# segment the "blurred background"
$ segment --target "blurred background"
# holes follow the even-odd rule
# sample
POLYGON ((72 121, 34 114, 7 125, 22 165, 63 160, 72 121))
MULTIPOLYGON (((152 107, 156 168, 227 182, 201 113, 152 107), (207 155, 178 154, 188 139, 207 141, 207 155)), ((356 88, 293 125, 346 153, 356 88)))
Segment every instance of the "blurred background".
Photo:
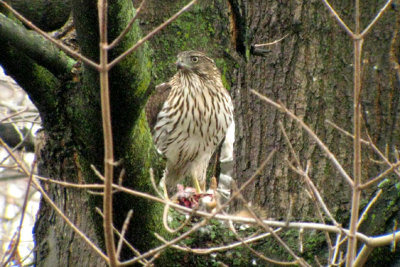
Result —
MULTIPOLYGON (((0 257, 2 265, 10 255, 12 249, 16 242, 19 228, 21 232, 18 248, 12 262, 9 262, 7 266, 28 266, 32 264, 33 258, 32 250, 34 246, 32 233, 40 200, 40 193, 33 187, 29 188, 28 200, 22 226, 21 223, 21 218, 25 196, 28 191, 28 185, 29 177, 20 172, 14 161, 4 147, 0 146, 0 257)), ((35 158, 34 147, 34 138, 41 125, 40 118, 37 110, 26 94, 15 82, 12 78, 6 75, 0 65, 0 137, 10 146, 13 151, 24 163, 31 170, 35 158)))

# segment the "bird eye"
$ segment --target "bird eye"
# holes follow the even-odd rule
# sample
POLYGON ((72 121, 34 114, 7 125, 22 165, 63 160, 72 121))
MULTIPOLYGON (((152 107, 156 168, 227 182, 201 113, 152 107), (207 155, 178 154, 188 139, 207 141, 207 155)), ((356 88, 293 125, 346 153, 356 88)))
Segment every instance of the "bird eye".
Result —
POLYGON ((194 62, 198 62, 198 57, 194 56, 192 58, 191 56, 191 61, 194 62))

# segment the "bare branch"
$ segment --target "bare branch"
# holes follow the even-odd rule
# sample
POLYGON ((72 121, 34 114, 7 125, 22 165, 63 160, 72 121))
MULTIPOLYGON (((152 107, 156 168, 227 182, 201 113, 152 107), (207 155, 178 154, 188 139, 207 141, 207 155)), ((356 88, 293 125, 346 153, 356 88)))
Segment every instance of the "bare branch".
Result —
MULTIPOLYGON (((353 135, 347 131, 340 127, 336 124, 328 120, 325 120, 326 124, 327 123, 344 134, 345 135, 353 139, 354 139, 354 135, 353 135)), ((367 145, 369 145, 371 144, 367 141, 363 139, 360 139, 361 142, 367 145)))
POLYGON ((285 266, 298 265, 300 262, 296 259, 295 261, 289 262, 285 262, 272 259, 263 255, 249 246, 238 234, 233 225, 231 221, 229 221, 230 230, 234 233, 235 236, 240 242, 242 244, 254 254, 261 259, 269 263, 275 264, 281 266, 285 266))
POLYGON ((368 257, 372 251, 373 249, 373 247, 365 245, 363 245, 353 264, 353 267, 359 267, 364 266, 366 262, 368 257))
POLYGON ((278 122, 280 123, 278 123, 282 132, 291 152, 291 153, 295 160, 297 165, 297 167, 301 167, 301 164, 299 158, 292 145, 290 141, 288 136, 287 135, 286 131, 281 121, 278 122))
POLYGON ((121 232, 120 238, 117 246, 117 250, 116 255, 117 255, 117 259, 119 259, 122 248, 124 237, 129 225, 129 223, 131 219, 133 214, 133 210, 129 210, 129 211, 124 222, 121 232))
MULTIPOLYGON (((27 112, 28 107, 26 107, 22 108, 22 109, 11 114, 1 119, 0 122, 1 123, 8 120, 21 114, 25 112, 26 110, 27 112)), ((6 105, 5 103, 1 105, 6 105)))
MULTIPOLYGON (((263 223, 267 224, 272 227, 278 227, 295 228, 299 229, 301 228, 313 230, 328 231, 332 233, 337 233, 339 234, 343 232, 346 233, 349 231, 346 229, 339 229, 338 227, 324 224, 317 223, 299 222, 291 222, 290 221, 288 225, 287 222, 283 221, 263 220, 263 223)), ((212 218, 210 217, 214 215, 211 213, 200 211, 194 211, 194 210, 168 201, 154 196, 149 194, 130 189, 114 184, 113 188, 131 195, 144 198, 160 203, 165 204, 169 203, 170 206, 174 208, 182 211, 188 213, 194 212, 196 215, 207 218, 212 218)), ((85 189, 90 188, 99 189, 104 187, 104 185, 94 184, 90 184, 84 185, 72 183, 58 181, 38 176, 34 176, 35 179, 38 178, 44 181, 46 181, 61 185, 66 187, 70 187, 80 189, 85 189)), ((234 216, 230 215, 225 215, 217 214, 213 216, 219 220, 228 221, 230 220, 235 222, 242 223, 256 223, 255 219, 234 216)), ((356 235, 362 242, 367 243, 369 242, 369 238, 361 233, 357 233, 356 235)), ((223 209, 226 206, 222 206, 223 209)), ((244 189, 241 187, 242 191, 244 189)))
POLYGON ((117 45, 118 45, 122 38, 126 36, 126 35, 130 30, 132 28, 133 24, 136 20, 138 16, 142 10, 143 7, 146 2, 146 0, 143 0, 138 8, 135 13, 135 14, 126 27, 120 34, 112 43, 108 45, 107 49, 109 50, 113 48, 117 45))
POLYGON ((292 168, 294 171, 304 178, 305 181, 309 186, 311 190, 311 193, 312 195, 321 206, 325 213, 329 218, 336 226, 341 227, 340 225, 334 218, 327 207, 320 194, 318 190, 310 178, 305 172, 300 169, 296 168, 292 168))
POLYGON ((400 161, 399 161, 394 164, 390 165, 392 166, 386 170, 377 176, 378 177, 373 178, 367 182, 359 186, 359 187, 361 190, 365 189, 382 180, 389 174, 395 170, 396 168, 400 167, 400 161))
MULTIPOLYGON (((37 190, 41 193, 43 198, 66 223, 66 224, 70 226, 73 231, 87 243, 89 247, 93 249, 96 253, 108 263, 108 258, 90 239, 77 227, 70 220, 57 206, 47 194, 47 193, 42 187, 39 181, 36 180, 34 175, 32 181, 37 190)), ((0 137, 0 145, 6 149, 6 150, 11 156, 18 165, 21 170, 27 175, 30 175, 30 172, 25 166, 12 151, 4 141, 0 137)))
MULTIPOLYGON (((118 230, 113 225, 113 228, 114 232, 135 255, 140 256, 140 252, 132 246, 118 230)), ((104 219, 104 215, 102 211, 98 208, 96 207, 95 209, 98 214, 104 219)), ((143 265, 145 265, 147 261, 145 260, 147 259, 144 259, 138 262, 142 264, 143 265)))
POLYGON ((349 175, 347 173, 343 168, 334 155, 310 128, 300 119, 294 114, 281 104, 278 104, 278 103, 263 95, 254 90, 250 90, 250 91, 264 101, 270 104, 278 109, 282 112, 287 114, 290 117, 299 123, 302 128, 315 140, 322 150, 326 153, 328 157, 334 164, 338 170, 349 184, 349 185, 353 186, 353 182, 349 175))
POLYGON ((381 17, 384 12, 389 8, 391 3, 392 3, 392 0, 388 0, 384 6, 381 9, 378 13, 370 23, 362 32, 360 35, 361 38, 364 38, 376 23, 381 17))
MULTIPOLYGON (((271 236, 271 234, 269 233, 264 233, 257 236, 253 237, 246 238, 241 241, 229 244, 229 245, 222 246, 210 248, 191 248, 184 246, 174 245, 170 246, 172 247, 179 250, 196 254, 203 255, 210 254, 216 252, 220 252, 235 248, 236 247, 240 246, 244 243, 248 244, 265 238, 271 236)), ((163 237, 156 233, 155 232, 155 236, 161 241, 165 243, 169 242, 167 241, 163 238, 163 237)), ((278 232, 282 230, 282 228, 277 228, 279 229, 274 230, 274 232, 278 232)))
POLYGON ((336 239, 335 247, 333 255, 331 259, 329 259, 330 263, 333 265, 337 264, 336 263, 337 258, 340 246, 340 242, 342 237, 342 234, 337 234, 336 239))
POLYGON ((272 42, 260 44, 255 44, 254 47, 258 48, 256 47, 270 46, 275 44, 285 39, 289 34, 284 35, 282 38, 281 38, 272 42))
POLYGON ((20 240, 21 234, 21 230, 25 216, 25 214, 28 202, 29 193, 32 182, 34 167, 35 169, 36 162, 33 162, 29 176, 29 180, 28 180, 26 192, 24 197, 24 201, 21 210, 21 216, 19 226, 17 230, 17 234, 15 240, 16 240, 13 245, 12 250, 8 258, 5 262, 2 262, 3 266, 7 266, 8 263, 10 263, 14 256, 17 250, 20 240))
POLYGON ((77 58, 81 60, 85 63, 94 68, 96 69, 100 68, 98 67, 100 66, 93 61, 87 58, 81 54, 72 50, 72 49, 65 45, 61 42, 40 29, 31 22, 24 17, 17 11, 14 9, 4 1, 0 0, 0 4, 1 4, 12 13, 21 21, 25 24, 48 40, 55 44, 58 47, 74 58, 77 58))
POLYGON ((191 222, 192 216, 195 211, 194 209, 192 213, 190 213, 190 214, 180 226, 175 229, 171 229, 168 224, 168 212, 170 207, 169 203, 167 203, 164 208, 163 216, 163 220, 164 228, 170 233, 175 233, 180 231, 191 222))
POLYGON ((354 34, 346 24, 337 13, 333 7, 332 7, 328 1, 329 0, 322 0, 322 1, 328 9, 330 12, 338 22, 339 24, 346 32, 352 39, 354 36, 354 34))
POLYGON ((133 52, 145 42, 151 38, 156 34, 175 20, 182 14, 185 12, 193 5, 198 1, 196 0, 192 0, 190 3, 185 6, 179 11, 163 23, 157 27, 151 32, 141 39, 134 45, 123 53, 108 64, 108 70, 112 68, 114 66, 124 58, 131 54, 133 52))
MULTIPOLYGON (((391 167, 394 165, 389 161, 389 160, 377 147, 373 142, 369 134, 367 132, 367 134, 369 141, 370 145, 375 152, 382 158, 385 163, 391 167)), ((393 172, 399 177, 400 177, 400 174, 397 168, 393 168, 393 172)))
MULTIPOLYGON (((292 169, 301 176, 303 177, 306 183, 309 187, 311 192, 309 192, 313 195, 313 199, 317 200, 317 201, 331 220, 336 226, 340 226, 339 225, 334 218, 327 207, 319 193, 318 189, 316 187, 312 181, 308 174, 308 171, 310 167, 310 161, 307 162, 307 166, 306 171, 301 170, 301 165, 298 156, 294 150, 294 149, 281 122, 279 122, 279 125, 292 154, 296 161, 297 167, 298 168, 294 167, 292 169)), ((290 163, 289 166, 291 166, 290 163)))
MULTIPOLYGON (((245 207, 250 213, 257 223, 259 225, 267 232, 271 233, 271 234, 278 242, 292 257, 296 259, 296 263, 302 266, 311 266, 306 262, 304 260, 304 259, 296 255, 292 249, 275 233, 273 231, 269 225, 264 223, 257 215, 250 206, 241 193, 241 192, 237 191, 237 189, 235 183, 234 184, 234 192, 238 194, 239 199, 244 203, 245 207)), ((286 225, 290 225, 288 221, 286 221, 286 225)), ((256 253, 257 256, 259 254, 258 253, 254 251, 251 252, 256 253)), ((245 244, 247 248, 248 246, 249 245, 245 244)))
MULTIPOLYGON (((239 195, 241 191, 245 189, 258 175, 263 169, 273 156, 275 152, 273 149, 264 161, 248 181, 241 186, 239 190, 236 191, 227 202, 220 206, 212 213, 202 213, 209 215, 204 217, 202 221, 194 225, 191 229, 184 233, 180 236, 157 248, 150 250, 142 255, 131 260, 126 261, 121 263, 122 266, 124 266, 132 264, 143 258, 145 258, 155 254, 164 249, 178 242, 188 236, 195 231, 201 227, 207 224, 209 220, 217 216, 217 213, 227 206, 239 195)), ((153 199, 157 199, 170 204, 172 206, 176 206, 181 209, 185 209, 190 212, 194 211, 192 210, 173 203, 168 200, 166 201, 152 196, 153 199)), ((133 190, 122 188, 121 187, 121 191, 131 192, 132 194, 139 195, 147 195, 147 194, 133 190)), ((196 214, 201 214, 201 212, 196 212, 196 214)))
POLYGON ((368 213, 371 208, 375 203, 378 199, 382 193, 382 189, 379 189, 378 191, 372 200, 370 201, 369 202, 360 216, 360 217, 359 221, 357 225, 357 228, 359 228, 363 221, 367 218, 368 214, 368 213))
POLYGON ((108 4, 107 0, 98 0, 99 33, 100 35, 100 62, 99 66, 100 82, 101 108, 104 145, 104 185, 103 206, 104 218, 103 223, 105 243, 110 266, 113 267, 118 266, 118 259, 116 254, 113 230, 113 211, 112 198, 113 194, 112 190, 114 166, 114 157, 113 138, 111 122, 111 110, 110 101, 108 69, 107 70, 108 59, 107 40, 108 36, 107 29, 107 20, 108 4))
MULTIPOLYGON (((354 57, 353 61, 354 67, 354 81, 353 92, 354 96, 353 103, 353 126, 354 130, 353 159, 353 180, 354 182, 352 190, 351 214, 350 221, 350 234, 348 237, 348 242, 346 259, 346 263, 348 266, 352 266, 356 251, 357 245, 357 240, 354 235, 357 230, 357 222, 358 222, 361 193, 360 187, 362 175, 361 170, 362 165, 361 144, 361 107, 360 103, 361 89, 361 59, 363 39, 354 39, 354 57)), ((355 9, 356 17, 356 34, 359 34, 359 1, 357 0, 355 9)))
POLYGON ((154 178, 154 173, 152 168, 151 167, 149 171, 150 177, 150 178, 153 188, 159 197, 163 198, 163 194, 159 191, 154 178))

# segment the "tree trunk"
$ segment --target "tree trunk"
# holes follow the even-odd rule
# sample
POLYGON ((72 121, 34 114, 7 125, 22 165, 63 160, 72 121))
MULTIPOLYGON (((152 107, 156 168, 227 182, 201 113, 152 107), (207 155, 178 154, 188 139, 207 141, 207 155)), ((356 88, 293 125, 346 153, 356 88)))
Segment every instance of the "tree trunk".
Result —
MULTIPOLYGON (((321 2, 316 1, 292 2, 283 6, 273 1, 251 1, 241 11, 245 18, 248 39, 245 43, 247 53, 243 55, 244 62, 238 70, 236 78, 238 82, 233 88, 235 102, 237 126, 236 159, 235 172, 239 181, 243 182, 250 177, 272 149, 277 149, 278 152, 272 163, 267 166, 258 179, 247 191, 250 200, 266 207, 272 217, 285 217, 292 196, 293 199, 293 213, 296 218, 305 218, 313 215, 315 211, 304 189, 304 184, 299 176, 290 170, 288 163, 293 159, 278 123, 282 122, 291 142, 299 156, 304 169, 308 160, 312 162, 310 173, 330 207, 336 211, 347 209, 350 190, 347 184, 318 146, 298 124, 278 110, 249 92, 253 89, 283 104, 311 127, 319 137, 337 157, 339 161, 350 175, 352 171, 352 140, 330 126, 326 121, 335 123, 347 131, 352 132, 352 43, 350 38, 331 16, 321 2), (255 45, 274 41, 285 37, 281 42, 257 49, 255 45)), ((366 128, 382 150, 387 143, 392 150, 398 143, 399 129, 397 120, 399 93, 396 87, 397 79, 389 57, 393 35, 397 29, 391 26, 396 19, 395 12, 388 12, 369 36, 364 46, 362 103, 366 128), (395 84, 383 82, 394 79, 395 84)), ((373 2, 362 4, 362 13, 364 27, 382 6, 373 2)), ((353 26, 353 13, 348 1, 335 3, 335 7, 349 25, 353 26)), ((367 159, 372 157, 371 150, 365 149, 363 174, 365 178, 372 177, 380 170, 367 159)))
MULTIPOLYGON (((296 122, 252 94, 250 88, 282 103, 307 123, 336 156, 347 172, 352 176, 352 139, 327 124, 327 119, 352 133, 352 94, 353 56, 351 40, 332 17, 320 1, 286 1, 260 0, 256 1, 217 0, 202 1, 153 38, 150 42, 111 70, 110 77, 112 120, 117 165, 115 177, 125 168, 124 185, 145 192, 151 192, 148 170, 153 165, 158 179, 161 175, 160 163, 153 147, 150 134, 143 112, 143 108, 151 90, 159 83, 167 81, 175 72, 173 64, 178 53, 184 50, 205 50, 216 62, 222 74, 224 84, 234 98, 236 131, 234 179, 242 185, 255 171, 274 148, 277 154, 245 192, 245 197, 266 210, 269 217, 286 219, 291 208, 291 219, 304 220, 315 218, 315 206, 306 193, 304 181, 288 167, 293 158, 279 126, 281 121, 304 169, 311 162, 310 175, 336 219, 347 224, 351 189, 316 143, 296 122), (268 46, 260 47, 255 46, 283 38, 280 42, 268 46)), ((45 130, 45 147, 41 150, 40 174, 54 179, 72 182, 101 183, 90 167, 91 163, 101 172, 103 168, 103 147, 98 78, 98 72, 84 64, 78 75, 71 73, 73 60, 62 54, 56 65, 53 53, 44 51, 32 55, 32 47, 13 45, 24 41, 15 34, 3 34, 14 27, 0 27, 0 52, 0 63, 28 93, 40 112, 45 130)), ((368 36, 364 44, 362 102, 364 126, 380 149, 388 148, 390 159, 394 159, 393 149, 400 144, 398 116, 400 94, 397 70, 399 40, 396 35, 399 29, 398 12, 388 11, 368 36)), ((104 266, 105 262, 84 242, 46 202, 42 201, 35 229, 37 266, 104 266)), ((103 249, 102 219, 93 208, 102 206, 102 198, 82 190, 65 188, 54 184, 43 183, 52 200, 89 238, 103 249)), ((156 204, 117 192, 114 196, 114 223, 119 230, 130 208, 134 214, 126 238, 141 251, 146 251, 157 244, 152 232, 161 232, 160 207, 156 204)), ((96 1, 84 1, 72 0, 71 4, 80 50, 88 58, 98 61, 98 29, 96 1)), ((188 1, 178 0, 165 2, 148 0, 140 18, 123 42, 110 52, 110 60, 140 39, 141 31, 149 32, 181 8, 188 1)), ((109 39, 113 40, 129 21, 133 9, 129 0, 109 1, 109 39)), ((388 167, 384 165, 378 165, 371 159, 379 159, 369 147, 363 147, 363 176, 364 182, 388 167)), ((334 6, 350 28, 354 28, 353 5, 348 1, 335 1, 334 6)), ((361 14, 364 28, 384 4, 374 1, 363 1, 361 14)), ((163 265, 187 263, 187 256, 173 252, 160 259, 163 265)), ((387 231, 399 215, 393 206, 386 214, 381 226, 387 231)), ((37 39, 20 26, 21 32, 38 45, 37 39)), ((364 198, 368 200, 375 187, 365 192, 364 198)), ((395 179, 391 176, 391 182, 389 186, 393 195, 395 179)), ((123 258, 131 257, 131 253, 124 253, 123 258)), ((47 42, 41 46, 54 47, 47 42)), ((0 15, 0 23, 7 19, 0 15)), ((374 229, 367 229, 368 233, 374 233, 374 229)))
MULTIPOLYGON (((246 24, 238 34, 243 36, 244 53, 241 54, 243 62, 237 70, 233 87, 236 125, 235 162, 234 173, 239 184, 243 184, 256 170, 272 149, 278 150, 272 162, 268 164, 255 181, 246 189, 245 196, 251 203, 264 207, 269 217, 285 220, 290 212, 292 220, 309 220, 316 217, 315 205, 306 191, 306 185, 303 179, 289 168, 294 159, 278 123, 282 124, 305 170, 307 161, 311 161, 310 176, 318 188, 325 202, 335 218, 347 226, 351 201, 351 188, 311 137, 293 120, 274 107, 264 102, 249 91, 252 89, 284 105, 306 123, 329 148, 351 177, 353 167, 353 140, 328 124, 329 120, 352 134, 353 92, 353 45, 351 39, 338 24, 321 1, 280 2, 264 1, 247 1, 239 7, 239 25, 246 24), (283 38, 278 43, 262 47, 254 46, 283 38)), ((367 139, 367 131, 381 151, 386 151, 390 160, 395 161, 394 152, 400 141, 399 136, 399 77, 397 72, 399 43, 397 33, 399 29, 398 12, 390 8, 375 26, 364 42, 362 62, 362 90, 361 99, 363 118, 362 138, 367 139)), ((363 145, 362 171, 363 183, 389 167, 385 164, 377 164, 375 160, 383 160, 369 147, 363 145)), ((388 233, 400 214, 392 206, 381 221, 367 231, 368 234, 388 233)), ((385 1, 361 1, 362 29, 366 27, 383 6, 385 1)), ((354 29, 354 10, 353 1, 330 1, 349 28, 354 29)), ((363 193, 364 204, 377 189, 376 185, 363 193)), ((390 174, 390 189, 399 179, 390 174)), ((386 199, 390 194, 394 204, 399 202, 388 189, 386 199)))

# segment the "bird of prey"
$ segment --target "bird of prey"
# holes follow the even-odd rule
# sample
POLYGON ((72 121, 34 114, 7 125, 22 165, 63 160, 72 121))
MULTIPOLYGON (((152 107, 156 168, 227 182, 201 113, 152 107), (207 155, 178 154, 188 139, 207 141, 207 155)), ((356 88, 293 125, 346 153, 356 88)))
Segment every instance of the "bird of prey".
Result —
POLYGON ((157 88, 169 93, 167 98, 158 114, 153 133, 153 138, 156 148, 166 159, 166 167, 163 178, 166 197, 176 189, 176 185, 185 177, 189 177, 193 179, 194 186, 198 193, 204 192, 206 183, 206 172, 211 156, 225 136, 228 128, 233 122, 233 105, 230 97, 222 82, 220 73, 213 60, 203 53, 198 51, 186 51, 178 54, 176 64, 178 70, 169 82, 163 84, 157 88))

